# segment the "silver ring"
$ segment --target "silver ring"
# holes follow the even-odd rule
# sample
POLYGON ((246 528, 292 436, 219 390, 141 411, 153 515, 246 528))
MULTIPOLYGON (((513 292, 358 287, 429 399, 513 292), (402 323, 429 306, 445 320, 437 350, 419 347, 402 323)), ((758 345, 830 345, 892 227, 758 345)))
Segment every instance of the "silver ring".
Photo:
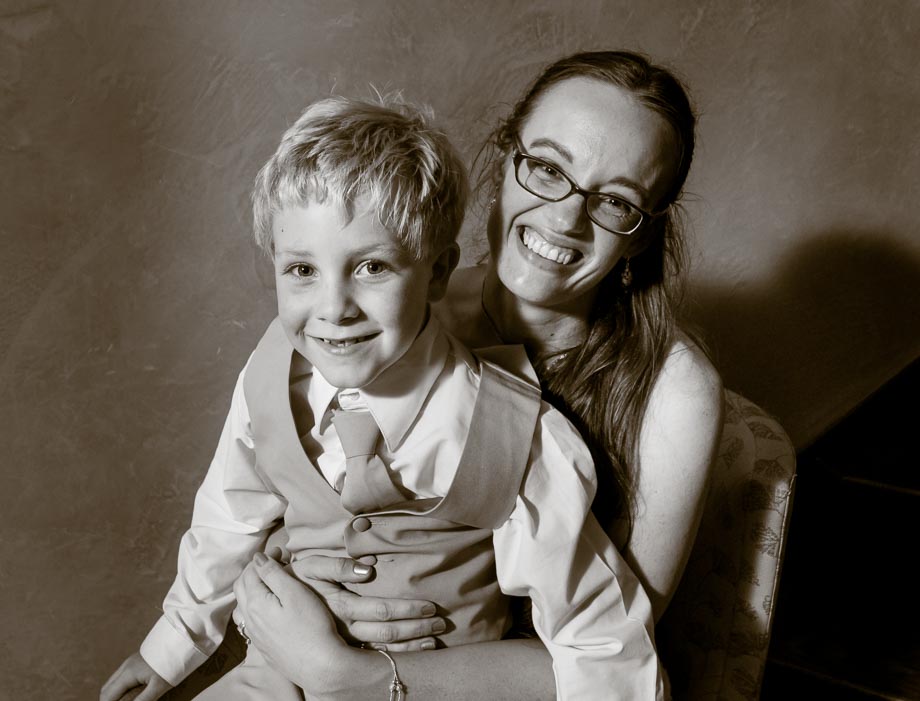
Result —
POLYGON ((251 640, 248 636, 245 631, 245 623, 241 620, 237 625, 237 629, 239 633, 244 640, 246 645, 248 646, 251 644, 251 640))

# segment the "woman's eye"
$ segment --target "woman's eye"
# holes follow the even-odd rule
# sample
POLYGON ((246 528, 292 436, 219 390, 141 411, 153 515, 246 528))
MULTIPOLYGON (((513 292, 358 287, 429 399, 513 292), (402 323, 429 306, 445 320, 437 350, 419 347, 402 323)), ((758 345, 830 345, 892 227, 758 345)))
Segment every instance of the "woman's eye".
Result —
POLYGON ((614 216, 627 216, 632 212, 632 207, 628 204, 618 199, 610 197, 600 198, 600 209, 606 214, 614 216))
POLYGON ((356 270, 356 275, 376 276, 386 272, 387 266, 380 261, 374 260, 369 260, 360 264, 356 270))
POLYGON ((556 169, 546 164, 538 164, 534 170, 539 178, 545 181, 552 181, 561 179, 561 173, 556 169))

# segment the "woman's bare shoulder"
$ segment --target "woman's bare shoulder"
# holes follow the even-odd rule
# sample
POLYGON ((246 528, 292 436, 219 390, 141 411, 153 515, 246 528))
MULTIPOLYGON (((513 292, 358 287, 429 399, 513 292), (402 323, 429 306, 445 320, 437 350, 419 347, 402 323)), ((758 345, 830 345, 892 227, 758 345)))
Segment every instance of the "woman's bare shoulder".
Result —
POLYGON ((721 406, 723 394, 721 377, 706 353, 687 335, 681 331, 674 341, 652 391, 652 402, 656 404, 677 402, 678 406, 687 409, 711 409, 717 406, 721 406))
POLYGON ((684 478, 692 478, 687 471, 700 471, 698 478, 705 479, 711 467, 711 459, 722 430, 724 393, 722 382, 718 372, 705 352, 685 334, 680 334, 675 341, 653 386, 642 430, 641 447, 644 453, 665 451, 675 458, 670 468, 684 471, 684 478))

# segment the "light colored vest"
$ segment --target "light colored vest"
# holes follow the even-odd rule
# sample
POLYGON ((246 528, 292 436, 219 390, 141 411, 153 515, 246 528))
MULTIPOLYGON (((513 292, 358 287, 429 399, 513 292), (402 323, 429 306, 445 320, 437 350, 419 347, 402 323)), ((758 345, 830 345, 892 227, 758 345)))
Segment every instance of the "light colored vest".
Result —
POLYGON ((287 501, 284 521, 293 558, 303 551, 356 558, 371 555, 376 556, 376 576, 372 582, 347 586, 360 594, 431 600, 439 605, 439 613, 449 621, 448 630, 438 637, 447 646, 502 638, 512 624, 508 598, 501 593, 496 578, 492 531, 504 523, 513 509, 527 465, 541 404, 539 389, 480 358, 481 381, 464 450, 453 482, 444 498, 420 499, 392 505, 385 511, 354 515, 341 506, 340 495, 330 486, 304 452, 291 411, 289 380, 293 350, 277 318, 266 331, 247 367, 243 388, 249 409, 259 472, 267 487, 287 501))

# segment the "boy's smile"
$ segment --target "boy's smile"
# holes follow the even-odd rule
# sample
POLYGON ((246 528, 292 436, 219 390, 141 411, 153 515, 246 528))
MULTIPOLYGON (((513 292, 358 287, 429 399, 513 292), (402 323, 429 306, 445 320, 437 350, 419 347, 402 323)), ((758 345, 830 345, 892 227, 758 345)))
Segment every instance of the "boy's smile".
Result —
POLYGON ((376 337, 376 333, 372 335, 339 339, 325 338, 316 339, 330 346, 330 351, 333 352, 344 353, 356 344, 361 343, 376 337))
POLYGON ((306 357, 331 385, 342 388, 358 388, 366 386, 400 358, 410 347, 426 321, 431 290, 438 287, 435 262, 414 260, 362 201, 357 203, 355 216, 349 221, 339 206, 329 202, 284 207, 273 219, 274 259, 279 315, 287 337, 297 351, 306 357))

